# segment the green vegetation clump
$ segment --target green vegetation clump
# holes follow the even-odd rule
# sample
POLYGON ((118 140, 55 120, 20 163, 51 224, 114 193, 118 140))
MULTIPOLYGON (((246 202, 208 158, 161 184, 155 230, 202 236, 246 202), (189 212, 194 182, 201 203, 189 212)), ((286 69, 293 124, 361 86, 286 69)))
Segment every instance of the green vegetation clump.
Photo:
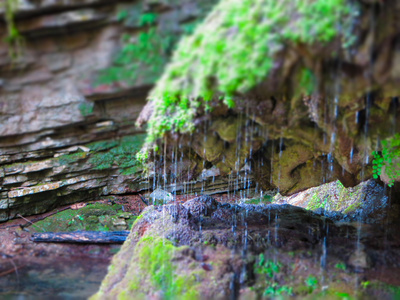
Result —
POLYGON ((311 95, 315 89, 316 84, 316 80, 315 75, 310 69, 306 68, 303 68, 300 74, 300 80, 299 85, 302 90, 308 95, 311 95))
POLYGON ((93 165, 93 169, 100 170, 109 169, 116 165, 121 169, 123 169, 121 173, 124 175, 130 175, 142 170, 142 165, 136 158, 136 154, 141 148, 145 139, 145 134, 129 136, 124 137, 118 142, 115 141, 111 142, 99 142, 90 144, 89 147, 92 151, 96 151, 89 158, 88 162, 93 165))
MULTIPOLYGON (((148 137, 147 142, 151 143, 168 131, 189 132, 193 130, 193 119, 199 108, 203 106, 206 110, 211 109, 211 100, 223 101, 229 108, 235 106, 234 97, 245 93, 262 81, 266 79, 274 65, 274 55, 285 48, 286 43, 305 44, 324 44, 341 37, 343 47, 347 47, 352 43, 351 23, 358 11, 348 0, 285 0, 281 1, 269 0, 242 1, 224 0, 219 2, 203 23, 197 27, 193 35, 185 37, 180 41, 171 62, 148 98, 155 104, 153 114, 149 121, 148 137)), ((304 74, 305 83, 310 88, 311 74, 304 74)))
POLYGON ((256 204, 254 205, 261 204, 268 204, 272 203, 273 199, 273 198, 270 194, 266 194, 261 197, 253 198, 250 199, 245 201, 244 203, 249 204, 256 204))
POLYGON ((340 262, 335 264, 335 268, 339 269, 343 271, 346 271, 347 267, 345 263, 344 262, 340 262))
POLYGON ((388 186, 393 186, 395 179, 400 176, 400 134, 398 133, 392 137, 386 140, 382 140, 382 152, 374 151, 373 154, 373 176, 376 180, 380 176, 382 172, 382 168, 385 167, 385 172, 389 179, 388 186))
POLYGON ((314 290, 318 288, 319 284, 319 282, 318 280, 315 276, 311 275, 310 275, 306 278, 305 283, 306 285, 309 289, 309 293, 313 293, 314 290))
POLYGON ((79 105, 79 109, 82 116, 86 117, 93 114, 94 106, 94 105, 95 104, 91 103, 84 102, 79 105))
POLYGON ((172 261, 174 253, 177 249, 169 240, 162 238, 155 238, 150 236, 146 236, 141 239, 136 246, 139 251, 137 254, 137 258, 141 276, 136 277, 131 283, 130 288, 132 292, 140 291, 144 281, 150 280, 151 291, 162 291, 162 299, 198 299, 199 297, 196 287, 195 278, 187 277, 176 274, 176 268, 172 261))
POLYGON ((136 38, 126 33, 122 38, 122 48, 114 60, 114 65, 101 71, 97 80, 97 84, 112 84, 116 82, 126 85, 140 81, 140 84, 152 84, 158 79, 168 59, 168 53, 177 40, 177 36, 163 32, 154 27, 140 33, 136 38))
POLYGON ((191 34, 199 21, 209 10, 211 4, 215 4, 213 0, 199 0, 195 2, 197 9, 195 19, 191 16, 190 20, 183 22, 179 18, 181 2, 169 3, 178 12, 174 19, 162 18, 158 12, 148 11, 149 7, 139 2, 119 10, 116 17, 119 22, 123 24, 126 28, 132 28, 136 30, 141 30, 137 34, 127 33, 122 36, 121 41, 121 48, 117 53, 111 66, 103 70, 101 70, 96 80, 96 84, 100 85, 105 84, 110 85, 125 86, 154 84, 161 75, 164 68, 181 35, 191 34))
POLYGON ((2 5, 5 9, 5 19, 7 27, 7 35, 5 39, 9 46, 8 50, 10 59, 13 61, 17 61, 21 57, 24 44, 24 39, 17 28, 15 24, 15 12, 18 8, 19 4, 17 0, 6 0, 2 3, 0 3, 0 8, 2 5))
POLYGON ((328 200, 328 196, 325 196, 324 200, 323 201, 318 197, 318 193, 314 193, 306 208, 306 209, 310 210, 314 210, 313 211, 318 209, 321 208, 325 209, 328 200))
MULTIPOLYGON (((105 231, 120 230, 113 225, 119 219, 121 214, 127 215, 123 211, 121 205, 111 205, 100 203, 96 203, 94 204, 90 204, 77 210, 68 209, 57 213, 44 219, 32 225, 34 231, 39 232, 69 232, 81 230, 90 231, 105 231)), ((129 218, 124 218, 128 227, 131 228, 136 219, 136 216, 129 216, 129 218)))
MULTIPOLYGON (((265 285, 261 288, 263 296, 274 297, 284 295, 290 295, 293 293, 293 289, 291 287, 284 285, 280 285, 277 279, 278 276, 281 271, 282 266, 279 262, 275 262, 271 260, 266 260, 264 254, 259 255, 258 263, 256 263, 254 267, 255 273, 261 276, 265 276, 265 285)), ((256 287, 256 289, 260 289, 260 287, 256 287)))
POLYGON ((60 164, 63 165, 67 165, 74 162, 78 161, 87 157, 87 153, 85 152, 78 152, 76 153, 68 154, 60 156, 58 159, 60 164))
POLYGON ((103 170, 110 169, 117 166, 122 175, 131 175, 140 171, 143 170, 143 164, 136 157, 144 142, 146 136, 144 133, 131 136, 126 136, 118 140, 94 142, 86 145, 90 150, 90 152, 80 152, 63 155, 57 158, 61 165, 66 165, 85 159, 92 165, 93 169, 98 170, 103 170))

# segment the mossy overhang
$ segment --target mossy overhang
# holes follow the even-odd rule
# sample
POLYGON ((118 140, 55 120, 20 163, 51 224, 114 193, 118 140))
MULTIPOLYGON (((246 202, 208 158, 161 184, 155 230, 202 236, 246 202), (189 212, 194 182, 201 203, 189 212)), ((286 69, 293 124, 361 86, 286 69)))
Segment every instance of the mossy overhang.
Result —
POLYGON ((341 71, 337 75, 341 89, 340 102, 347 103, 362 96, 368 91, 384 86, 383 95, 394 95, 399 90, 394 86, 400 82, 400 74, 394 66, 387 71, 384 78, 379 75, 381 66, 393 59, 400 62, 400 56, 395 54, 394 50, 386 49, 385 37, 393 37, 399 30, 394 26, 395 18, 393 13, 400 10, 400 5, 393 1, 389 1, 377 9, 377 4, 368 4, 363 1, 341 0, 284 0, 279 2, 271 0, 221 0, 203 22, 199 25, 191 36, 184 37, 180 42, 162 76, 150 93, 147 104, 137 122, 140 125, 148 123, 148 134, 147 142, 151 143, 169 131, 184 133, 192 131, 194 127, 193 120, 197 115, 223 102, 231 109, 239 99, 275 96, 278 99, 287 99, 304 94, 314 93, 323 95, 332 90, 337 82, 332 78, 340 60, 341 71), (369 51, 373 50, 374 45, 379 48, 385 50, 380 59, 375 60, 376 68, 363 60, 369 51), (376 18, 376 24, 382 29, 378 32, 367 24, 371 17, 376 18), (357 76, 351 75, 352 71, 357 71, 357 76), (345 73, 350 65, 351 73, 345 73), (351 85, 347 82, 349 78, 353 79, 351 85), (384 15, 386 22, 381 22, 384 15), (370 74, 366 79, 365 72, 370 74), (371 37, 375 43, 371 44, 371 37), (379 13, 369 14, 374 11, 379 13))

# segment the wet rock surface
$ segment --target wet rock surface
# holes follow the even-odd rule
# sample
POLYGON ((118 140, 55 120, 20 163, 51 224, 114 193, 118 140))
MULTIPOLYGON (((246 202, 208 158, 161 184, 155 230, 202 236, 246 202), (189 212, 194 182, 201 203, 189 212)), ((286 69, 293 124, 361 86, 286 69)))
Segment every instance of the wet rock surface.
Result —
POLYGON ((362 224, 336 223, 330 219, 299 207, 278 204, 260 205, 219 203, 209 196, 202 196, 180 204, 171 204, 147 207, 135 223, 129 237, 118 254, 114 257, 108 274, 104 280, 99 292, 90 299, 114 299, 123 295, 127 297, 179 297, 191 296, 201 299, 250 299, 251 294, 254 299, 290 295, 300 297, 322 297, 341 293, 370 299, 369 292, 381 295, 383 299, 390 299, 392 294, 377 286, 380 281, 396 285, 400 283, 393 278, 389 280, 383 276, 376 276, 378 270, 389 268, 400 270, 400 237, 396 231, 397 225, 393 225, 392 230, 362 224), (374 282, 372 286, 355 289, 361 275, 363 282, 374 282), (149 257, 145 256, 146 251, 152 251, 149 257), (160 270, 169 270, 163 276, 160 270), (182 281, 191 282, 187 286, 182 281), (166 287, 163 282, 170 283, 166 287), (181 282, 180 286, 176 286, 177 282, 181 282))
POLYGON ((363 223, 376 224, 384 224, 385 221, 391 222, 397 219, 399 206, 396 202, 388 211, 390 203, 386 188, 373 180, 368 180, 363 182, 356 186, 347 188, 338 180, 325 184, 285 197, 278 194, 274 198, 273 202, 281 204, 289 204, 305 208, 313 211, 318 214, 326 216, 333 220, 350 222, 359 221, 363 223))
MULTIPOLYGON (((384 151, 381 142, 400 131, 398 96, 399 69, 395 63, 399 61, 399 47, 389 41, 398 41, 398 34, 396 13, 400 10, 399 2, 389 1, 379 7, 370 3, 375 1, 344 1, 340 7, 351 4, 351 22, 357 26, 343 27, 331 41, 318 42, 318 37, 312 34, 312 43, 287 40, 267 57, 273 61, 273 67, 259 80, 242 89, 249 74, 239 76, 241 84, 235 89, 234 105, 228 107, 221 103, 224 95, 231 95, 225 89, 222 79, 215 76, 214 64, 199 64, 199 68, 208 75, 200 76, 189 67, 181 73, 179 67, 173 72, 165 71, 166 81, 161 80, 152 93, 153 101, 149 101, 138 120, 141 125, 148 122, 153 132, 160 131, 159 146, 177 147, 183 145, 192 149, 198 157, 188 157, 194 161, 199 158, 219 168, 222 173, 229 174, 236 172, 248 161, 252 161, 252 170, 261 175, 256 181, 265 188, 278 188, 282 194, 290 195, 321 184, 338 179, 347 187, 353 186, 373 176, 370 156, 373 151, 384 151), (189 120, 196 127, 196 131, 190 135, 185 132, 189 125, 181 132, 178 126, 166 126, 162 123, 181 123, 182 110, 171 109, 167 115, 161 107, 163 92, 170 91, 175 94, 185 94, 196 104, 188 110, 189 120), (210 101, 198 101, 198 90, 195 86, 208 86, 210 95, 215 95, 210 101), (357 37, 350 45, 339 45, 349 36, 357 37), (375 23, 382 30, 378 32, 366 24, 375 23), (368 51, 376 52, 376 60, 367 55, 368 51), (213 84, 201 82, 207 77, 213 84)), ((212 25, 206 24, 194 35, 200 39, 213 26, 239 39, 241 32, 225 26, 224 15, 216 7, 209 21, 212 25)), ((195 55, 177 55, 175 59, 188 60, 188 65, 196 65, 200 60, 196 55, 200 51, 201 57, 210 55, 213 41, 204 40, 198 45, 187 44, 188 52, 195 55)), ((276 23, 277 32, 267 33, 256 40, 278 35, 277 40, 284 41, 286 34, 279 35, 280 30, 284 31, 286 27, 276 23)), ((245 61, 240 61, 237 68, 255 72, 257 65, 247 66, 245 61)), ((297 28, 296 21, 301 20, 301 12, 297 18, 289 18, 288 27, 297 28)), ((194 172, 200 173, 204 165, 198 164, 194 172)), ((181 66, 179 61, 171 63, 170 71, 175 66, 181 66)), ((255 48, 248 57, 259 54, 255 48)), ((225 45, 222 33, 221 43, 228 48, 236 49, 225 45)), ((235 51, 226 48, 227 56, 235 51)), ((225 10, 232 6, 227 0, 225 10)), ((265 52, 260 52, 260 62, 265 52)), ((305 23, 310 17, 304 17, 305 23)))

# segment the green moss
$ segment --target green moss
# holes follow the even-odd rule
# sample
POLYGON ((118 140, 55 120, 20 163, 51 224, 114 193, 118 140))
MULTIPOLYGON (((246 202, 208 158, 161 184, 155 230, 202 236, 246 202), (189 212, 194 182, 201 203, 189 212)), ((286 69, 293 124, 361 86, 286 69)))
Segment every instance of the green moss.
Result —
POLYGON ((305 282, 306 286, 309 288, 309 291, 307 292, 311 293, 316 289, 318 288, 319 284, 318 280, 315 276, 311 275, 310 275, 306 278, 305 282))
POLYGON ((79 105, 79 109, 82 116, 86 117, 93 114, 94 104, 95 103, 90 103, 84 102, 79 105))
MULTIPOLYGON (((181 35, 191 33, 196 25, 197 21, 192 19, 187 23, 181 24, 179 18, 169 19, 165 18, 160 22, 160 15, 153 11, 148 11, 149 8, 141 3, 137 3, 120 10, 117 14, 117 20, 123 23, 126 27, 131 28, 140 29, 140 32, 136 34, 124 34, 121 39, 121 47, 116 55, 112 65, 100 72, 96 82, 99 85, 103 84, 121 86, 126 86, 152 84, 160 77, 167 62, 181 35)), ((208 8, 197 10, 201 13, 195 17, 202 18, 208 8)), ((181 3, 178 1, 175 3, 171 3, 179 13, 181 3)), ((209 0, 206 1, 202 0, 198 3, 204 3, 214 2, 209 0)))
POLYGON ((67 165, 72 163, 86 158, 87 157, 87 153, 85 152, 77 152, 79 153, 74 153, 60 156, 59 158, 58 156, 59 163, 62 165, 67 165))
POLYGON ((343 271, 346 271, 347 267, 345 263, 343 262, 339 262, 341 263, 337 263, 335 266, 335 268, 339 269, 343 271))
POLYGON ((113 140, 111 141, 100 141, 91 143, 86 146, 91 150, 89 153, 85 152, 80 152, 71 154, 63 155, 57 158, 61 165, 67 165, 86 158, 91 165, 92 165, 94 170, 101 170, 110 169, 117 166, 122 175, 130 175, 143 170, 143 163, 137 159, 136 156, 143 144, 145 139, 145 134, 137 134, 139 135, 126 136, 117 141, 113 140))
POLYGON ((136 217, 134 222, 132 224, 132 229, 143 217, 142 213, 141 215, 140 215, 136 217))
POLYGON ((388 185, 391 186, 393 185, 396 178, 400 176, 400 134, 398 133, 392 137, 382 141, 382 152, 380 153, 376 151, 373 152, 374 159, 373 160, 373 176, 376 180, 380 176, 382 172, 382 168, 385 167, 385 172, 389 178, 389 181, 388 185))
POLYGON ((305 68, 303 69, 302 70, 300 76, 300 81, 299 86, 304 93, 308 95, 310 95, 314 92, 316 84, 316 80, 315 75, 310 69, 305 68))
MULTIPOLYGON (((80 209, 76 210, 69 209, 62 211, 36 223, 33 229, 37 232, 64 232, 81 230, 92 231, 101 231, 116 230, 113 224, 114 221, 118 220, 117 212, 122 212, 122 205, 111 205, 100 203, 93 204, 90 204, 80 209)), ((133 215, 130 219, 126 220, 129 223, 133 223, 135 219, 133 215)))
POLYGON ((163 238, 155 238, 148 236, 142 238, 137 244, 136 249, 139 249, 137 255, 137 262, 142 276, 138 277, 131 281, 130 288, 132 292, 141 292, 142 285, 142 281, 150 280, 151 292, 162 291, 162 299, 197 299, 199 296, 197 291, 194 277, 185 277, 176 273, 176 268, 172 261, 174 254, 177 249, 171 242, 163 238))
POLYGON ((266 195, 268 194, 264 195, 262 196, 264 197, 257 198, 253 198, 246 201, 244 202, 247 204, 256 204, 254 205, 261 204, 268 204, 272 203, 273 197, 270 195, 266 195))
POLYGON ((149 122, 149 131, 148 142, 151 143, 168 131, 188 132, 193 129, 193 119, 200 105, 210 110, 210 100, 218 99, 230 107, 234 106, 234 97, 243 94, 267 78, 274 63, 273 56, 284 48, 287 42, 300 44, 327 43, 338 37, 343 37, 342 46, 348 46, 351 29, 349 24, 357 11, 347 0, 286 0, 278 2, 273 0, 240 1, 224 0, 219 2, 204 22, 196 28, 194 34, 181 40, 174 54, 171 62, 148 98, 154 103, 154 112, 149 122))
POLYGON ((121 174, 126 175, 131 175, 143 169, 141 162, 136 157, 137 153, 141 148, 145 139, 145 135, 141 135, 127 136, 122 138, 119 142, 103 143, 105 142, 88 145, 92 149, 98 149, 89 158, 88 162, 93 165, 94 169, 98 170, 111 169, 114 165, 121 169, 121 174))
POLYGON ((118 144, 118 142, 113 140, 114 141, 99 141, 88 144, 87 147, 91 149, 89 150, 96 151, 100 151, 107 150, 111 148, 116 147, 118 144))
MULTIPOLYGON (((124 85, 131 85, 132 83, 145 84, 153 84, 159 77, 168 59, 168 55, 172 48, 177 41, 178 36, 168 32, 164 32, 155 27, 152 27, 140 33, 135 38, 128 35, 122 36, 122 48, 116 57, 112 66, 101 71, 97 80, 97 84, 113 84, 117 82, 124 85)), ((142 22, 147 22, 150 20, 145 20, 142 22)))
POLYGON ((313 211, 318 209, 321 208, 325 209, 328 200, 328 196, 325 197, 323 201, 320 199, 318 193, 314 193, 306 208, 306 209, 310 210, 314 210, 313 211))

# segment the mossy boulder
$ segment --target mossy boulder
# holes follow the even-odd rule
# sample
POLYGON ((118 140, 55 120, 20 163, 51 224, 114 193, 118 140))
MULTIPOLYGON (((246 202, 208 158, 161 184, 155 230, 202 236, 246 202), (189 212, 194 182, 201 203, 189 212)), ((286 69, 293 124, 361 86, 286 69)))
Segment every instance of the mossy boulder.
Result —
MULTIPOLYGON (((323 243, 330 245, 328 263, 324 266, 326 273, 324 284, 333 288, 336 284, 345 284, 334 291, 343 293, 354 290, 354 285, 359 276, 351 271, 352 253, 357 250, 357 228, 347 225, 337 225, 328 218, 320 216, 304 209, 288 205, 252 205, 246 204, 236 205, 220 203, 208 196, 202 196, 180 204, 171 204, 147 207, 135 223, 128 238, 119 253, 114 257, 108 273, 103 281, 99 291, 90 299, 147 299, 153 297, 160 299, 247 299, 251 294, 257 299, 284 296, 309 297, 327 294, 316 275, 321 269, 320 256, 323 243), (334 266, 348 262, 349 270, 338 269, 334 266), (347 279, 342 281, 344 275, 347 279)), ((364 238, 365 250, 368 256, 380 261, 385 259, 385 254, 370 247, 381 233, 377 232, 364 238)))
POLYGON ((376 182, 372 180, 365 181, 354 187, 347 188, 338 180, 315 187, 288 197, 283 197, 277 194, 272 202, 285 203, 298 206, 330 217, 337 220, 356 221, 360 221, 366 223, 380 224, 385 220, 393 221, 395 217, 395 213, 388 213, 389 199, 384 188, 376 182))
MULTIPOLYGON (((219 2, 202 24, 198 26, 194 34, 183 39, 179 44, 170 63, 149 97, 153 103, 153 113, 149 121, 149 141, 157 138, 167 131, 174 130, 183 132, 193 129, 193 118, 200 107, 211 108, 213 98, 225 102, 230 108, 235 105, 234 97, 245 94, 267 79, 270 79, 268 95, 280 96, 280 89, 284 79, 275 72, 279 69, 280 73, 287 74, 293 63, 278 64, 279 58, 285 51, 286 45, 307 45, 311 48, 317 44, 338 44, 347 47, 353 44, 351 26, 360 9, 349 1, 337 0, 329 2, 321 1, 284 1, 279 5, 270 0, 258 0, 253 2, 224 0, 219 2), (343 24, 341 31, 334 25, 339 22, 343 24)), ((316 46, 314 52, 321 52, 325 51, 316 46)))
POLYGON ((130 228, 137 217, 131 214, 123 212, 122 206, 116 204, 112 205, 105 203, 95 203, 93 204, 89 203, 85 207, 77 209, 70 209, 64 210, 35 223, 32 226, 33 231, 38 232, 64 232, 84 230, 85 231, 105 231, 126 230, 130 228))

